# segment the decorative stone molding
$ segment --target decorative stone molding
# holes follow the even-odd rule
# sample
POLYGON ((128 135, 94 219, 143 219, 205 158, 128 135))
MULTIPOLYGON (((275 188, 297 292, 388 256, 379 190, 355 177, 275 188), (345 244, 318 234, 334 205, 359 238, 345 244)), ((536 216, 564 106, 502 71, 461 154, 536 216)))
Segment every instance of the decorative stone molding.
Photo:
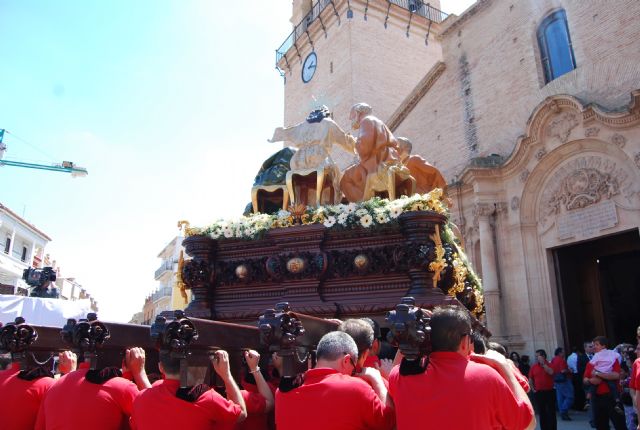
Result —
POLYGON ((404 120, 426 94, 442 74, 446 68, 445 63, 440 61, 433 66, 410 94, 405 99, 391 116, 387 122, 387 125, 391 131, 395 131, 396 129, 404 120))
POLYGON ((510 206, 512 211, 516 211, 519 210, 520 205, 520 201, 519 197, 515 196, 511 199, 510 206))
POLYGON ((640 168, 640 152, 639 152, 635 154, 634 159, 635 163, 638 168, 640 168))
POLYGON ((495 211, 497 215, 500 215, 508 212, 508 204, 505 202, 499 202, 495 204, 495 211))
POLYGON ((623 135, 616 133, 611 137, 611 141, 620 148, 622 148, 624 147, 626 143, 626 139, 623 135))
POLYGON ((545 148, 541 148, 541 149, 537 151, 535 156, 538 161, 542 159, 547 153, 546 149, 545 148))
POLYGON ((483 217, 488 217, 492 215, 496 212, 496 204, 490 203, 477 203, 474 208, 474 218, 477 219, 483 217))
POLYGON ((527 179, 530 173, 528 169, 526 169, 520 174, 520 178, 521 182, 526 182, 527 179))
POLYGON ((627 172, 614 161, 598 156, 577 157, 559 169, 545 182, 550 186, 543 187, 544 191, 541 197, 540 214, 540 221, 542 225, 547 225, 551 219, 564 212, 586 207, 621 194, 628 199, 635 193, 633 189, 631 175, 627 172))
POLYGON ((557 115, 554 119, 549 122, 547 130, 547 136, 552 137, 557 137, 562 143, 566 143, 573 129, 574 128, 579 125, 578 117, 576 113, 572 112, 566 112, 557 115))
POLYGON ((598 136, 600 129, 601 128, 597 127, 593 126, 595 127, 590 127, 586 129, 585 130, 585 137, 594 137, 598 136))

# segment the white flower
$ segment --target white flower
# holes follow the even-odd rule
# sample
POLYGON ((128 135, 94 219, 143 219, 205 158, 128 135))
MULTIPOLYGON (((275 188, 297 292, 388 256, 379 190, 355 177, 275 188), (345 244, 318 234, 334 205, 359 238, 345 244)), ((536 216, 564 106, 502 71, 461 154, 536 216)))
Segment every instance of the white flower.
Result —
POLYGON ((341 212, 345 212, 347 207, 347 206, 341 203, 336 206, 335 207, 336 211, 341 212))
POLYGON ((403 210, 401 206, 398 206, 394 205, 389 207, 389 213, 390 217, 395 219, 396 218, 401 214, 402 214, 403 210))
POLYGON ((217 229, 215 229, 210 235, 213 239, 217 239, 221 236, 222 232, 221 230, 217 229))
POLYGON ((251 228, 247 228, 245 231, 245 235, 248 236, 252 236, 255 232, 255 230, 251 228))
POLYGON ((336 218, 333 216, 329 216, 328 219, 327 217, 323 223, 325 227, 329 228, 333 226, 336 222, 336 218))
POLYGON ((346 213, 342 213, 338 215, 337 222, 342 225, 343 225, 346 223, 348 216, 348 214, 346 213))
POLYGON ((370 227, 373 221, 373 219, 371 215, 367 214, 360 218, 360 223, 363 227, 367 228, 370 227))
POLYGON ((289 212, 285 210, 279 210, 276 215, 277 215, 277 217, 282 219, 283 218, 287 218, 290 216, 290 212, 289 212))
POLYGON ((368 213, 367 209, 361 208, 362 209, 358 209, 355 213, 360 217, 361 217, 368 214, 369 212, 368 213))
POLYGON ((376 221, 380 224, 388 223, 389 219, 386 214, 382 211, 377 211, 376 214, 376 221))
POLYGON ((223 233, 226 238, 230 238, 233 237, 234 233, 234 230, 229 228, 225 228, 223 231, 223 233))
POLYGON ((354 203, 349 203, 349 205, 347 205, 345 211, 347 212, 345 213, 351 214, 357 211, 357 205, 354 203))

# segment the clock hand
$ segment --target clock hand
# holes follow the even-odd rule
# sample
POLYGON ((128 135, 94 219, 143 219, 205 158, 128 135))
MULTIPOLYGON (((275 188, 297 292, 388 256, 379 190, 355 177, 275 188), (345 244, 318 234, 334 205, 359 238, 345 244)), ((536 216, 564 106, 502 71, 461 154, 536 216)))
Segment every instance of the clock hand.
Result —
POLYGON ((316 67, 316 65, 312 63, 308 65, 307 68, 308 69, 315 69, 316 67))

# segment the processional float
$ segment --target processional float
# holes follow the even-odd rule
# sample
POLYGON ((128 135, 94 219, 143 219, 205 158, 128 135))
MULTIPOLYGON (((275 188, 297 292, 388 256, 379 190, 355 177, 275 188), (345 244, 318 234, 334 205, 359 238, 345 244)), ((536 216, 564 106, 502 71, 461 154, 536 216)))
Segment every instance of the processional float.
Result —
POLYGON ((182 385, 190 384, 187 379, 215 385, 215 377, 209 356, 217 349, 228 350, 235 378, 239 377, 244 349, 260 350, 264 361, 272 351, 284 358, 283 379, 290 382, 308 366, 320 337, 338 327, 337 319, 368 316, 380 323, 392 344, 402 350, 409 361, 429 353, 429 309, 441 304, 463 306, 475 317, 475 328, 488 333, 481 325, 484 310, 480 282, 468 261, 448 215, 449 204, 443 189, 445 182, 440 172, 419 156, 411 155, 411 143, 405 138, 396 139, 383 122, 373 116, 368 106, 362 103, 353 107, 350 118, 356 135, 347 134, 333 121, 326 107, 312 112, 306 121, 294 127, 277 129, 271 141, 287 141, 292 146, 277 152, 262 166, 251 193, 252 201, 244 217, 234 220, 222 220, 205 227, 192 227, 185 220, 178 223, 184 231, 186 258, 181 258, 178 273, 180 289, 191 289, 192 299, 183 313, 164 313, 150 326, 100 322, 94 314, 81 321, 70 320, 64 328, 31 327, 39 339, 29 345, 37 364, 54 353, 71 348, 96 367, 120 366, 126 349, 135 346, 145 348, 148 374, 157 373, 158 349, 166 348, 179 355, 185 362, 182 385), (356 160, 342 172, 330 156, 334 144, 351 151, 356 160))

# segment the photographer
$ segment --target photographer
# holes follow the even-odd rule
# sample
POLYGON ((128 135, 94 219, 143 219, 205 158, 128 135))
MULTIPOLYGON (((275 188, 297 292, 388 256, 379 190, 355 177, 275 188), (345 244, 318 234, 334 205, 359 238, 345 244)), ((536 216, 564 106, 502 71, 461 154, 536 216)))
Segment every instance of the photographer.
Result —
POLYGON ((211 358, 211 362, 215 371, 221 378, 225 386, 228 400, 223 397, 214 390, 203 384, 193 387, 185 396, 179 395, 180 385, 180 359, 172 357, 170 352, 161 350, 159 368, 165 379, 155 382, 151 388, 146 390, 140 394, 134 403, 131 420, 132 428, 140 430, 164 428, 187 428, 191 430, 208 429, 216 425, 230 426, 245 419, 247 415, 244 400, 230 372, 229 359, 227 352, 219 349, 211 358))
POLYGON ((515 377, 512 367, 504 356, 488 350, 487 355, 471 355, 472 341, 471 318, 465 309, 451 306, 436 308, 430 319, 431 352, 428 357, 421 357, 425 362, 410 363, 403 359, 403 363, 393 369, 389 378, 390 393, 396 404, 397 430, 407 430, 419 427, 423 429, 473 429, 506 428, 516 430, 535 428, 535 420, 529 399, 515 377))

